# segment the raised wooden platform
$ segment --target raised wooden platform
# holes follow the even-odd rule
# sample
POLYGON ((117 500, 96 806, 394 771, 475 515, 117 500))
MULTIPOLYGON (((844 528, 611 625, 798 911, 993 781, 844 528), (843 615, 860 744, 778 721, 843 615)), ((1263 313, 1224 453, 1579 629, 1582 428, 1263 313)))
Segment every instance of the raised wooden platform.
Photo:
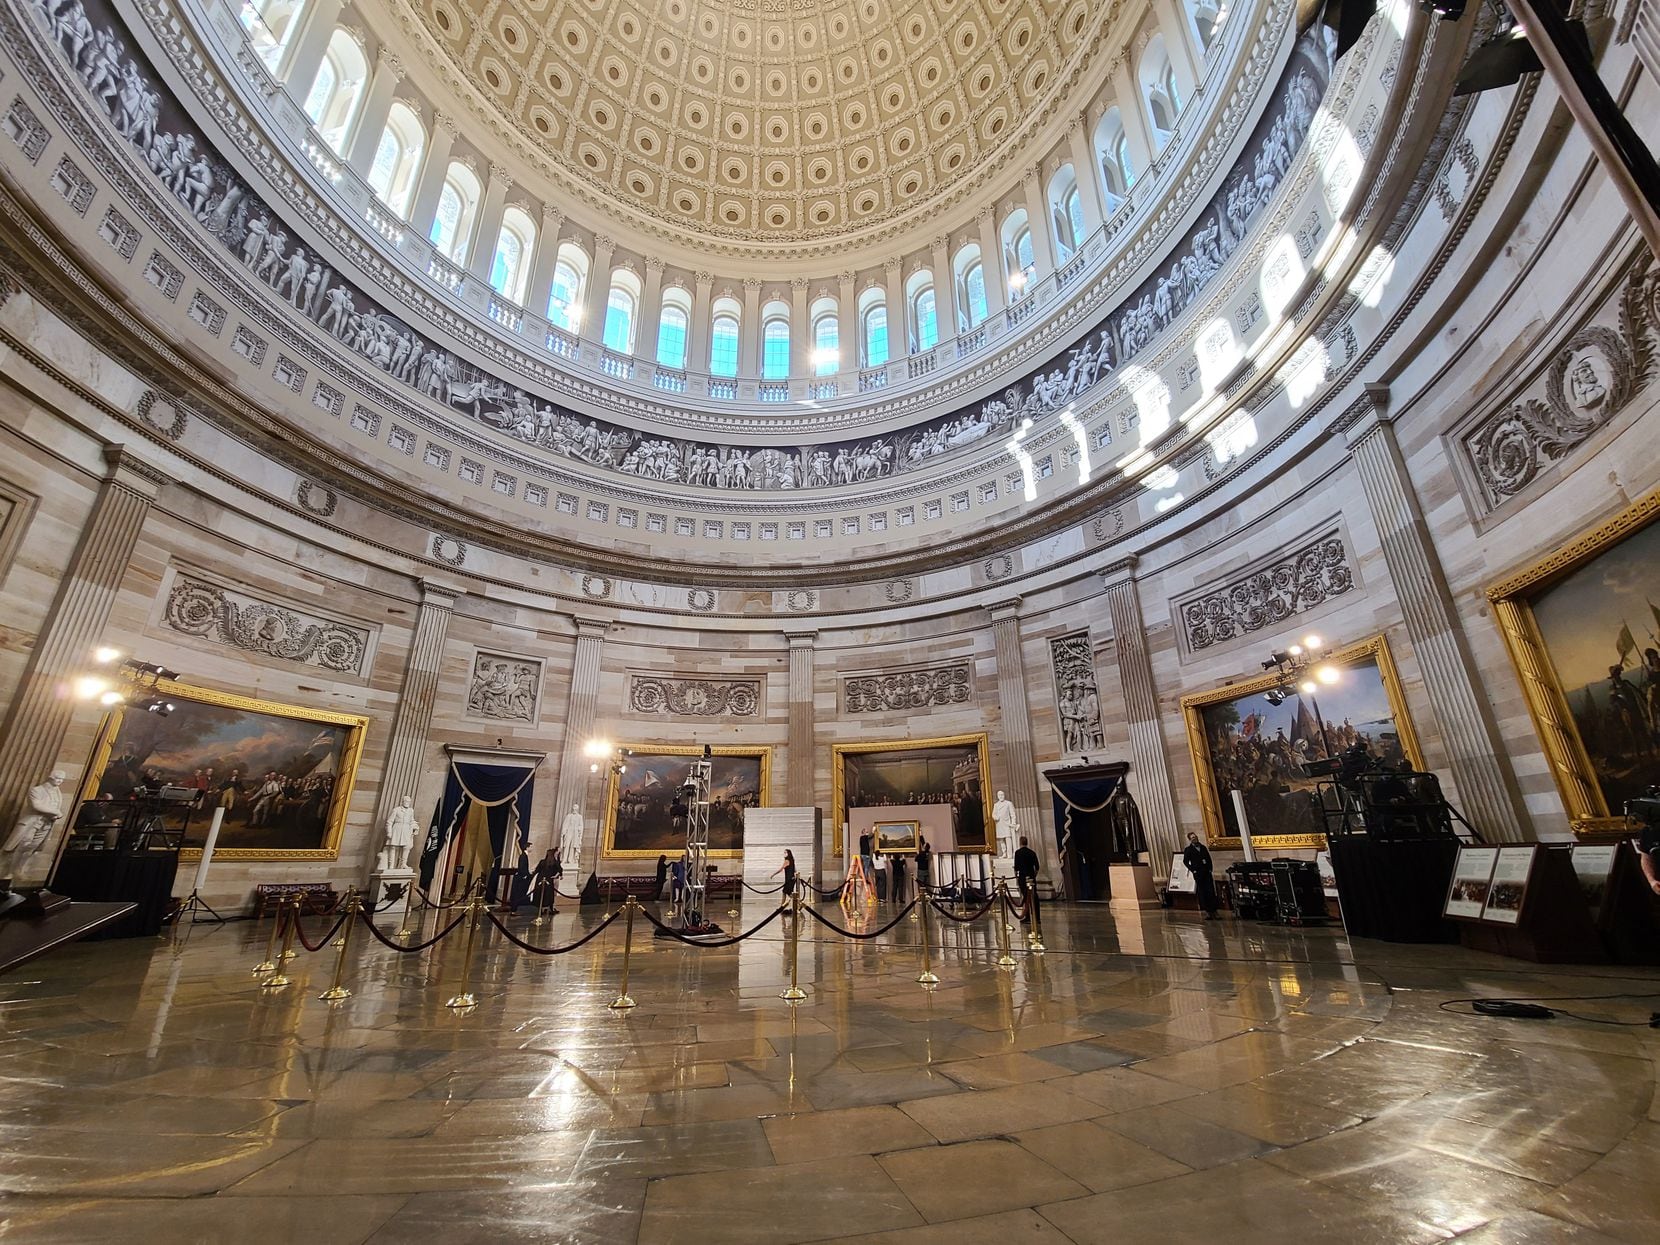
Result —
POLYGON ((0 975, 56 949, 86 937, 119 921, 135 910, 136 904, 129 902, 75 902, 59 910, 37 918, 10 916, 0 920, 0 975))

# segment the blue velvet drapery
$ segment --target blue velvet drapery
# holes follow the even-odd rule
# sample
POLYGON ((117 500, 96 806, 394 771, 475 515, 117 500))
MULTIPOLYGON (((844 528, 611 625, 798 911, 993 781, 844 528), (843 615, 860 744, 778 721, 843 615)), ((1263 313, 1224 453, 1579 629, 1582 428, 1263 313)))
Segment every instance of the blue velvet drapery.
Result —
MULTIPOLYGON (((448 843, 475 812, 482 813, 488 828, 490 859, 495 868, 511 868, 514 873, 510 902, 522 903, 529 886, 528 843, 535 768, 518 765, 493 765, 452 761, 447 775, 445 789, 433 816, 421 857, 421 887, 430 890, 435 871, 448 843), (516 840, 517 854, 510 848, 516 840)), ((468 854, 470 859, 482 860, 482 852, 468 854)))
MULTIPOLYGON (((1050 770, 1046 775, 1051 783, 1055 822, 1058 856, 1064 870, 1068 863, 1071 846, 1072 818, 1092 815, 1105 809, 1122 784, 1123 775, 1113 775, 1070 778, 1050 770)), ((1096 898, 1086 869, 1077 870, 1077 885, 1088 892, 1075 897, 1084 900, 1096 898)))

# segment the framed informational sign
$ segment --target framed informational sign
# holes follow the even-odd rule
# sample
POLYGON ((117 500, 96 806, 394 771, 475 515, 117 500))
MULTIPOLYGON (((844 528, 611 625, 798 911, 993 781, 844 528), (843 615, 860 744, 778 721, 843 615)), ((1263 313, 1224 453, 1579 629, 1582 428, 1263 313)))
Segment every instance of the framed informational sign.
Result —
POLYGON ((1321 882, 1323 893, 1326 898, 1338 898, 1337 884, 1329 850, 1321 850, 1316 853, 1315 859, 1321 882))
POLYGON ((1571 853, 1572 866, 1590 912, 1594 916, 1601 910, 1618 848, 1618 844, 1591 844, 1581 843, 1574 846, 1571 853))
POLYGON ((1463 847, 1459 851, 1444 912, 1445 916, 1477 919, 1481 917, 1488 897, 1498 853, 1496 847, 1463 847))
POLYGON ((1500 847, 1482 917, 1485 921, 1514 925, 1519 923, 1536 850, 1536 844, 1500 847))
POLYGON ((1172 860, 1168 888, 1173 893, 1197 894, 1197 884, 1191 873, 1184 864, 1181 853, 1174 853, 1172 860))

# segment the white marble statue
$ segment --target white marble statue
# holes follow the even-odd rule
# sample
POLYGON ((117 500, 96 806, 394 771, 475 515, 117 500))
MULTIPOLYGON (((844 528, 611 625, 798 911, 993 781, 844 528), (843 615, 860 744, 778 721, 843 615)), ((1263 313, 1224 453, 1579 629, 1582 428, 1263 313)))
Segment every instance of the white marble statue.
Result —
POLYGON ((408 857, 414 842, 416 825, 412 797, 405 795, 389 815, 385 828, 386 835, 377 864, 377 872, 384 873, 408 870, 408 857))
POLYGON ((573 803, 562 821, 560 829, 559 857, 566 874, 574 878, 580 859, 580 854, 584 829, 584 821, 578 803, 573 803))
POLYGON ((995 827, 997 857, 1013 857, 1019 827, 1015 807, 1007 798, 1004 791, 998 790, 991 812, 995 827))
POLYGON ((63 816, 62 772, 54 771, 28 792, 25 808, 0 852, 0 878, 20 878, 28 868, 33 857, 45 844, 55 823, 63 816))

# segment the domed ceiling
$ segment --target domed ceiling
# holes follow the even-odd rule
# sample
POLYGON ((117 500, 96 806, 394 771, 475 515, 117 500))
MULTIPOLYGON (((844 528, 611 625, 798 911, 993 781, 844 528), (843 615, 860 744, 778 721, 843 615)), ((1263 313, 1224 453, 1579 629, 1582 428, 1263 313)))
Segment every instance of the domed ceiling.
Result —
POLYGON ((1075 68, 1111 7, 1080 0, 408 0, 459 72, 556 163, 614 200, 683 230, 731 240, 801 242, 827 239, 927 208, 1019 136, 1022 126, 1075 80, 1075 68))

